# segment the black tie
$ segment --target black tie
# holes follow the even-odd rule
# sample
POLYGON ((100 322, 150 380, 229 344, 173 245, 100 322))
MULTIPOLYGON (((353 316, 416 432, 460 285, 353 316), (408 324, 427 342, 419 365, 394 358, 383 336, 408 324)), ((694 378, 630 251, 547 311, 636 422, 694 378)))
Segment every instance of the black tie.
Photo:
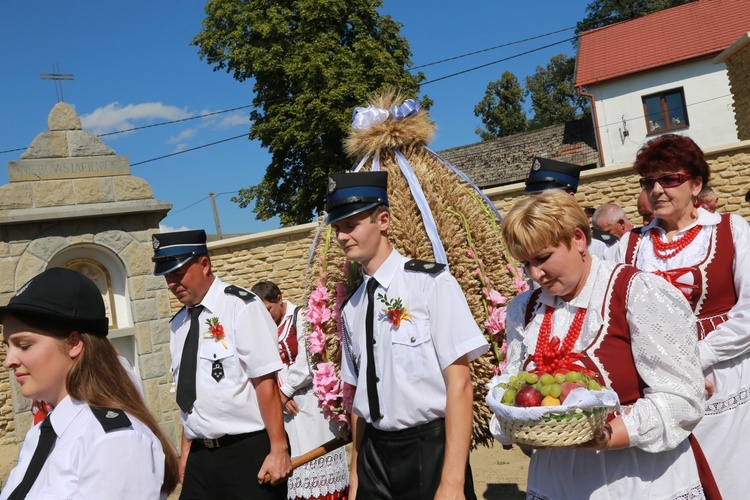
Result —
POLYGON ((381 417, 379 399, 377 389, 377 382, 376 369, 374 355, 374 346, 375 342, 374 337, 374 292, 378 286, 378 282, 374 278, 370 278, 366 286, 367 296, 366 323, 365 327, 366 333, 367 375, 367 388, 369 408, 370 415, 373 422, 380 420, 381 417))
POLYGON ((190 411, 196 399, 196 375, 197 359, 199 344, 199 316, 204 308, 201 304, 190 309, 191 322, 182 352, 176 396, 176 400, 182 411, 186 413, 190 411))
POLYGON ((40 429, 40 434, 38 443, 21 483, 16 487, 8 498, 8 500, 20 500, 24 499, 32 487, 40 472, 55 442, 57 437, 51 424, 49 414, 41 424, 40 429))

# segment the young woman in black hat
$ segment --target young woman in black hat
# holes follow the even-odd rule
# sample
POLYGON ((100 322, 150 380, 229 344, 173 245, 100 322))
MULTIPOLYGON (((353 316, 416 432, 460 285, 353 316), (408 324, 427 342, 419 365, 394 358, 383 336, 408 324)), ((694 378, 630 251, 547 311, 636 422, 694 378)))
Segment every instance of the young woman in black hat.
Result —
POLYGON ((24 397, 50 402, 54 409, 47 418, 28 432, 15 467, 0 494, 0 500, 30 498, 85 498, 150 499, 165 498, 177 485, 178 461, 173 448, 145 405, 140 394, 118 360, 116 351, 106 338, 108 327, 103 300, 95 284, 83 275, 68 269, 52 268, 29 280, 0 312, 7 353, 2 365, 13 371, 24 397))

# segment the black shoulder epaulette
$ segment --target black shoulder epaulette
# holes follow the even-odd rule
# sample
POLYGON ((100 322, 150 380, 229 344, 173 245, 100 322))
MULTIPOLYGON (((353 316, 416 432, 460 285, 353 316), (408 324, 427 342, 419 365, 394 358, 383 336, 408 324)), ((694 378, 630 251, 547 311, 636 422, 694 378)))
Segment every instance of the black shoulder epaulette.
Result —
POLYGON ((245 301, 249 301, 254 300, 256 296, 251 292, 243 288, 233 285, 229 285, 223 290, 227 294, 233 295, 245 301))
POLYGON ((443 264, 415 259, 407 261, 404 265, 405 270, 421 272, 429 274, 437 274, 443 270, 447 266, 443 264))
POLYGON ((130 427, 132 424, 129 418, 123 410, 112 408, 103 408, 90 406, 92 412, 103 428, 105 432, 127 427, 130 427))
POLYGON ((175 315, 170 319, 170 323, 174 320, 176 316, 186 308, 186 307, 184 304, 183 307, 179 309, 175 315))
POLYGON ((363 280, 358 287, 348 294, 341 304, 339 308, 339 310, 343 310, 343 309, 346 304, 352 297, 356 292, 358 289, 364 285, 364 280, 363 280))
POLYGON ((611 246, 618 242, 618 239, 611 234, 607 232, 594 227, 591 228, 592 234, 592 238, 600 240, 608 246, 611 246))

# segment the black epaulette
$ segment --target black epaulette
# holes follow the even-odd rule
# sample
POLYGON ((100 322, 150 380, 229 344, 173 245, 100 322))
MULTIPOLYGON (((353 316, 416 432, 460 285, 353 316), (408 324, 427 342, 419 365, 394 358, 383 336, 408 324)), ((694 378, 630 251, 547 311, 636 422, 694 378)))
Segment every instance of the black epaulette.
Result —
POLYGON ((437 274, 441 272, 447 265, 443 264, 415 259, 412 259, 404 264, 404 269, 410 271, 414 271, 421 272, 429 274, 437 274))
POLYGON ((611 246, 618 242, 618 239, 611 234, 607 232, 594 227, 592 227, 592 237, 601 241, 607 245, 607 246, 611 246))
POLYGON ((177 315, 184 310, 187 306, 183 305, 183 307, 179 309, 175 315, 170 319, 170 323, 174 320, 177 315))
POLYGON ((347 303, 349 301, 359 288, 363 286, 365 282, 363 280, 358 287, 348 294, 341 304, 339 308, 340 312, 344 307, 347 303))
POLYGON ((223 290, 227 294, 233 295, 245 301, 249 301, 254 300, 256 296, 251 292, 243 288, 233 285, 229 285, 223 290))
POLYGON ((122 428, 130 427, 132 424, 129 418, 123 410, 112 408, 103 408, 90 406, 92 412, 103 428, 105 432, 107 432, 122 428))

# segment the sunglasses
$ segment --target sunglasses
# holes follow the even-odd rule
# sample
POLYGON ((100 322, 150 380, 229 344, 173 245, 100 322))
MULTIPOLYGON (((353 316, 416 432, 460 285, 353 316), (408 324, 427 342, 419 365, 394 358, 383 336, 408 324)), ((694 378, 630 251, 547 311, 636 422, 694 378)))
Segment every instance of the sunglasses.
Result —
POLYGON ((651 190, 657 181, 663 188, 673 188, 682 184, 693 177, 689 174, 675 173, 673 174, 669 174, 654 178, 643 177, 639 180, 641 188, 651 190))

